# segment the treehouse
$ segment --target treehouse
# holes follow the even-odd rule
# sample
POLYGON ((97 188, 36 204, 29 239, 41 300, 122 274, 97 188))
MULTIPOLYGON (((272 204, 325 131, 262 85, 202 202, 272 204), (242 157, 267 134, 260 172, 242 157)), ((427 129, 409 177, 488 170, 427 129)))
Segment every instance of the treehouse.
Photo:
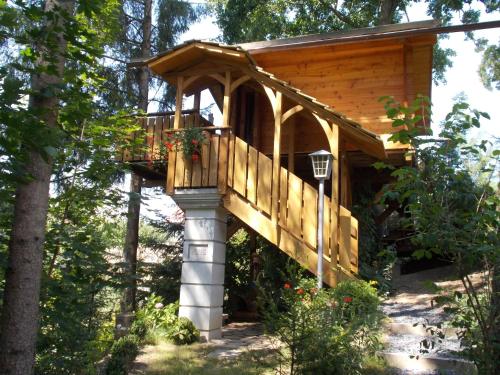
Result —
POLYGON ((325 284, 333 286, 340 280, 355 277, 358 270, 358 223, 350 211, 353 202, 352 189, 366 184, 377 190, 386 182, 388 177, 370 167, 377 160, 401 166, 407 162, 408 146, 386 141, 393 129, 378 98, 392 95, 398 102, 409 102, 419 94, 430 96, 433 47, 437 36, 432 32, 433 22, 417 22, 229 46, 209 42, 189 41, 144 62, 154 74, 176 87, 176 112, 150 115, 140 120, 146 134, 144 146, 125 149, 121 158, 152 185, 160 183, 185 212, 185 236, 180 304, 180 315, 189 317, 207 339, 219 337, 222 317, 223 288, 226 239, 240 224, 250 228, 314 273, 317 265, 318 193, 308 154, 323 149, 333 153, 332 177, 327 181, 323 227, 323 275, 325 284), (209 92, 221 114, 219 124, 200 112, 200 97, 209 92), (173 141, 183 139, 181 134, 199 134, 191 129, 200 129, 202 140, 193 139, 192 157, 175 145, 173 141), (192 97, 192 108, 184 108, 187 97, 192 97), (237 220, 228 227, 228 213, 237 220))

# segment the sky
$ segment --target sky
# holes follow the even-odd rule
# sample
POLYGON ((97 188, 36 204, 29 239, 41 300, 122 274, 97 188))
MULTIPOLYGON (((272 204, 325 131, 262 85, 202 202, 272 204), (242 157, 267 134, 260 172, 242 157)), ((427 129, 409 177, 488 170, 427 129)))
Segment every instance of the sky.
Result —
MULTIPOLYGON (((455 97, 461 93, 465 93, 472 108, 489 113, 491 120, 482 120, 480 129, 474 129, 469 135, 471 139, 485 139, 500 138, 500 91, 494 89, 491 91, 484 88, 477 73, 481 59, 481 54, 475 52, 474 44, 470 41, 466 41, 464 32, 449 34, 449 39, 441 41, 442 48, 453 48, 457 54, 453 59, 453 66, 445 72, 446 84, 433 85, 432 90, 433 113, 432 118, 432 128, 436 132, 440 123, 451 109, 455 97)), ((208 17, 195 24, 180 38, 180 42, 193 39, 215 40, 221 33, 213 17, 208 17)), ((157 209, 166 208, 171 211, 175 205, 169 197, 161 193, 157 197, 150 196, 143 206, 142 214, 148 217, 154 217, 153 207, 157 209)), ((430 19, 425 13, 425 4, 415 4, 408 11, 408 15, 411 22, 430 19)), ((489 39, 492 44, 500 40, 500 29, 489 29, 475 32, 476 37, 483 37, 489 39)), ((499 14, 492 15, 485 14, 481 16, 481 22, 496 20, 500 18, 499 14)), ((202 107, 209 105, 212 99, 206 93, 202 98, 202 107)), ((215 123, 220 117, 220 113, 215 113, 215 123)), ((128 178, 124 186, 124 191, 128 190, 128 178)), ((458 24, 458 19, 451 23, 458 24)))

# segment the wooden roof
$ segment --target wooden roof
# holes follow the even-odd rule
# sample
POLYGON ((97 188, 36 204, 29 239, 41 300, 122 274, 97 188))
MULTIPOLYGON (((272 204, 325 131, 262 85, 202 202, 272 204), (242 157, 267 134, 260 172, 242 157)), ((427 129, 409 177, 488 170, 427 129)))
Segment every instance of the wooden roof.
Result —
POLYGON ((274 50, 301 48, 322 45, 330 45, 360 42, 368 40, 393 38, 400 37, 406 37, 424 33, 433 33, 432 29, 440 25, 438 21, 432 20, 395 24, 393 24, 349 30, 342 30, 325 33, 300 36, 280 39, 239 44, 240 47, 252 54, 274 50))
POLYGON ((348 30, 335 31, 327 33, 315 34, 271 40, 253 42, 238 44, 241 48, 254 54, 283 49, 305 48, 322 45, 332 45, 361 42, 371 40, 379 40, 393 38, 403 38, 427 34, 440 34, 471 31, 494 28, 500 28, 500 20, 467 24, 442 26, 438 20, 426 20, 422 21, 377 26, 348 30))
POLYGON ((383 142, 378 135, 365 129, 358 123, 354 121, 313 97, 292 86, 256 65, 249 53, 238 46, 229 46, 212 42, 206 42, 193 40, 184 43, 164 53, 149 59, 147 63, 150 69, 155 73, 166 78, 172 72, 179 71, 199 63, 206 59, 217 60, 238 68, 257 81, 280 92, 298 104, 302 105, 313 113, 338 125, 342 133, 359 145, 361 149, 369 154, 381 159, 386 156, 383 142))

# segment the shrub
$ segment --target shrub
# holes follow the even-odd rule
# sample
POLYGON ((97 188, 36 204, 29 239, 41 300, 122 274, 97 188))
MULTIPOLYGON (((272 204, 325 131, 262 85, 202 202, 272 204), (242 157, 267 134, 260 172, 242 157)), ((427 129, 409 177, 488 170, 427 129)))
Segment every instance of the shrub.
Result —
POLYGON ((348 375, 361 373, 364 358, 379 349, 378 330, 382 316, 378 309, 379 300, 375 288, 363 281, 346 281, 339 284, 337 288, 316 290, 316 279, 297 277, 284 284, 279 298, 265 298, 268 292, 264 291, 264 321, 268 330, 282 342, 287 350, 282 356, 282 360, 287 362, 291 374, 339 374, 348 375))
POLYGON ((135 359, 138 354, 139 350, 139 343, 140 341, 138 337, 133 335, 127 335, 117 340, 113 345, 111 349, 111 355, 110 360, 106 368, 106 375, 126 375, 129 368, 135 359))
POLYGON ((192 322, 186 318, 178 318, 179 303, 177 302, 164 306, 161 298, 153 294, 146 299, 146 303, 136 312, 136 318, 133 323, 130 332, 138 337, 148 343, 155 343, 162 339, 170 340, 179 345, 190 344, 199 340, 200 334, 192 322))
POLYGON ((176 345, 188 345, 193 343, 199 341, 200 335, 199 331, 189 319, 184 317, 179 317, 175 323, 168 333, 168 338, 172 340, 176 345))
POLYGON ((144 338, 148 332, 159 330, 168 330, 176 322, 179 305, 177 302, 164 306, 161 296, 160 297, 153 294, 147 298, 143 306, 137 310, 135 319, 131 329, 132 332, 142 338, 144 338))

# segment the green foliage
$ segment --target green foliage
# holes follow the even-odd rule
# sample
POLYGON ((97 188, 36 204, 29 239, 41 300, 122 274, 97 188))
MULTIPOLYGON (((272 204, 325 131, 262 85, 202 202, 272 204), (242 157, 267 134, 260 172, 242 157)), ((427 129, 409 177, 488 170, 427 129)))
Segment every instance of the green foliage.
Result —
POLYGON ((483 54, 481 62, 479 69, 479 74, 482 82, 485 87, 491 90, 494 88, 500 91, 500 41, 498 45, 490 45, 485 48, 483 54))
POLYGON ((179 302, 169 304, 165 306, 161 297, 153 294, 146 298, 143 305, 137 310, 134 322, 133 321, 130 332, 146 342, 156 343, 157 339, 165 339, 173 341, 176 345, 185 345, 193 343, 199 340, 199 332, 190 320, 186 318, 178 318, 179 302))
POLYGON ((43 275, 40 302, 40 328, 37 342, 36 373, 55 374, 91 373, 93 365, 108 351, 112 341, 112 317, 119 278, 107 252, 113 244, 105 228, 115 223, 122 195, 112 184, 123 174, 120 164, 110 163, 119 145, 127 144, 128 134, 137 127, 122 108, 103 107, 100 99, 106 95, 101 69, 100 58, 117 26, 116 9, 119 1, 108 0, 99 2, 77 1, 76 11, 69 15, 58 8, 45 12, 40 6, 43 2, 9 2, 0 6, 0 43, 6 43, 9 47, 1 50, 0 77, 0 182, 0 295, 3 294, 6 251, 13 219, 12 211, 16 186, 33 178, 24 171, 30 152, 35 151, 51 162, 53 167, 44 252, 43 275), (58 34, 62 30, 67 41, 65 52, 66 62, 61 84, 53 85, 42 91, 32 85, 31 76, 44 74, 50 82, 57 73, 54 57, 58 51, 58 34), (58 102, 57 122, 54 128, 49 128, 43 120, 45 114, 32 104, 34 99, 51 98, 58 102), (62 17, 62 28, 46 28, 45 23, 56 17, 62 17), (39 65, 41 57, 49 62, 45 65, 39 65), (103 212, 117 212, 115 216, 103 212))
POLYGON ((241 303, 249 297, 255 296, 256 292, 255 286, 252 282, 251 275, 249 240, 248 234, 243 230, 238 230, 230 239, 227 243, 226 257, 225 278, 224 284, 226 289, 227 297, 224 302, 224 310, 230 314, 242 307, 241 303))
POLYGON ((293 277, 283 284, 278 297, 262 289, 264 318, 267 329, 281 341, 287 350, 283 354, 282 359, 290 370, 290 374, 360 374, 366 356, 373 355, 379 347, 378 330, 382 316, 378 310, 379 300, 376 290, 366 282, 355 280, 342 282, 336 288, 317 290, 315 279, 306 278, 290 269, 287 273, 293 277))
MULTIPOLYGON (((143 40, 143 24, 145 9, 145 2, 138 0, 124 0, 116 14, 121 22, 114 35, 112 46, 112 59, 107 65, 101 67, 102 74, 106 76, 106 87, 110 89, 103 95, 103 100, 106 104, 117 108, 124 107, 137 107, 139 100, 139 90, 137 80, 138 69, 131 69, 125 64, 132 59, 142 57, 141 44, 143 40)), ((181 35, 204 14, 205 7, 187 1, 171 0, 152 0, 152 24, 149 55, 153 56, 173 47, 178 43, 181 35)), ((155 88, 156 94, 152 100, 158 103, 160 110, 171 110, 175 97, 175 90, 163 80, 149 76, 150 86, 155 88)))
POLYGON ((141 225, 140 234, 140 243, 146 248, 158 255, 162 261, 158 262, 139 262, 138 267, 138 276, 140 288, 138 291, 138 300, 142 299, 152 293, 161 297, 165 303, 173 303, 178 299, 180 290, 180 281, 182 261, 182 253, 183 233, 184 227, 182 219, 182 212, 179 210, 177 217, 172 220, 159 214, 159 218, 155 220, 151 220, 141 225), (147 289, 148 295, 143 294, 147 289))
POLYGON ((139 352, 139 339, 135 336, 131 335, 127 335, 117 340, 113 345, 111 349, 110 355, 110 359, 107 365, 106 370, 106 375, 128 375, 128 370, 135 359, 139 352))
POLYGON ((136 316, 132 327, 133 331, 135 326, 139 332, 144 332, 145 329, 153 331, 155 330, 162 329, 169 330, 172 325, 176 320, 179 306, 178 302, 169 304, 164 306, 162 298, 153 294, 146 298, 144 305, 136 312, 136 316))
POLYGON ((199 341, 200 337, 200 332, 189 319, 184 317, 179 317, 175 322, 172 327, 169 331, 168 337, 177 345, 188 345, 199 341))
POLYGON ((380 231, 375 220, 377 213, 374 203, 375 199, 375 193, 365 184, 359 184, 353 187, 353 205, 352 209, 353 215, 358 219, 359 231, 359 258, 364 260, 360 264, 359 275, 365 280, 372 280, 376 281, 380 292, 389 292, 391 287, 392 273, 393 267, 396 260, 396 253, 392 246, 384 246, 380 231))
POLYGON ((452 323, 462 329, 461 338, 465 353, 478 367, 480 374, 493 374, 498 372, 497 360, 499 348, 497 339, 500 314, 499 290, 500 242, 498 235, 500 219, 499 205, 500 199, 497 188, 500 153, 493 151, 488 153, 488 147, 495 147, 489 140, 471 144, 467 143, 466 136, 468 130, 480 126, 480 118, 490 118, 486 113, 471 108, 461 96, 446 117, 438 138, 419 138, 419 125, 430 110, 423 104, 425 100, 419 99, 409 107, 402 106, 390 99, 386 103, 387 114, 393 121, 393 125, 398 131, 392 136, 392 140, 412 144, 417 162, 416 167, 402 167, 392 173, 395 180, 391 194, 405 204, 407 216, 403 223, 414 230, 411 240, 416 248, 414 256, 428 258, 445 256, 454 260, 465 291, 465 295, 445 302, 452 303, 449 307, 452 323), (472 283, 469 273, 482 271, 486 281, 482 287, 472 283), (477 166, 474 174, 483 178, 475 179, 467 166, 475 162, 477 166))

